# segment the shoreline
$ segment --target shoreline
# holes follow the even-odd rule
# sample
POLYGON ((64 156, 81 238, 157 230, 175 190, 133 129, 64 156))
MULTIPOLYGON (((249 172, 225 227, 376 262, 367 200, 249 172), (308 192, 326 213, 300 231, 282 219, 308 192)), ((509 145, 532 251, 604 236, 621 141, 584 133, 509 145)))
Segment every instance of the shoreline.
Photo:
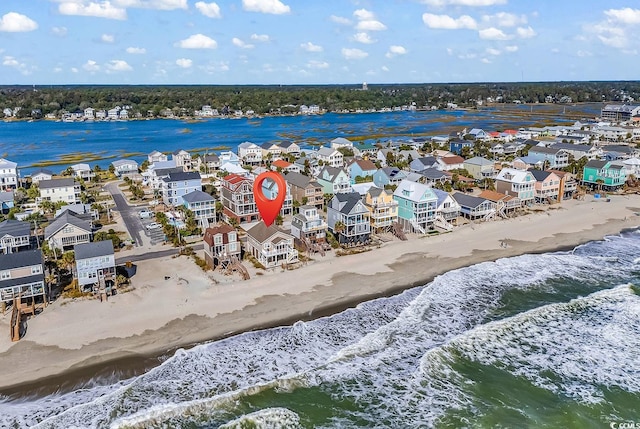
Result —
MULTIPOLYGON (((139 374, 159 364, 177 350, 251 331, 289 325, 299 320, 306 321, 338 313, 366 301, 395 295, 413 287, 425 285, 443 273, 476 264, 514 256, 570 250, 581 244, 637 228, 640 220, 635 214, 640 206, 640 195, 612 196, 612 202, 570 201, 567 206, 515 218, 459 227, 451 233, 430 237, 412 237, 407 242, 393 241, 369 252, 341 257, 326 257, 294 271, 267 273, 244 282, 215 284, 190 261, 178 258, 164 258, 139 263, 140 279, 134 278, 135 291, 116 296, 105 305, 96 301, 56 302, 27 324, 32 330, 19 343, 10 343, 7 336, 0 337, 0 356, 6 368, 13 367, 14 371, 0 380, 0 393, 14 398, 71 389, 98 377, 108 381, 110 372, 119 380, 139 374), (161 283, 162 273, 152 268, 174 265, 187 285, 161 283), (79 327, 87 315, 92 315, 98 324, 117 315, 121 320, 103 328, 93 326, 79 327), (65 333, 74 326, 78 334, 70 339, 65 333), (159 309, 150 302, 155 298, 164 314, 157 315, 159 309), (286 309, 281 305, 284 298, 287 302, 286 309), (132 307, 140 313, 131 313, 132 307)), ((5 315, 0 321, 0 330, 8 329, 5 315)))

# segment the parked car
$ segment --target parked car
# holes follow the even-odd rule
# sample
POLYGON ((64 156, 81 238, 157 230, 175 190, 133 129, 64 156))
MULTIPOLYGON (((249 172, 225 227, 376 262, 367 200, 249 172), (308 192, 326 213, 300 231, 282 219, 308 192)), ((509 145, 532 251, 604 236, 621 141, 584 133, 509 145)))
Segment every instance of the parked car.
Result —
POLYGON ((151 230, 161 228, 161 226, 160 224, 156 222, 153 222, 148 224, 144 227, 148 230, 151 230))
POLYGON ((149 218, 154 216, 154 213, 151 211, 146 209, 142 209, 144 210, 139 211, 139 216, 142 220, 143 219, 149 218))

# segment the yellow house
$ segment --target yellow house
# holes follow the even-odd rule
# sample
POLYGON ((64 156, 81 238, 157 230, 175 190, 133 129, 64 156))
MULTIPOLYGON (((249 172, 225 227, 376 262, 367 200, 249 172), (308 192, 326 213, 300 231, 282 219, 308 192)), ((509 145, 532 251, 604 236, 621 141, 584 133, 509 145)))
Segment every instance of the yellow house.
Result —
POLYGON ((370 213, 371 231, 378 232, 386 231, 390 230, 393 223, 397 222, 398 218, 398 203, 393 197, 393 192, 372 186, 365 196, 365 205, 370 213))

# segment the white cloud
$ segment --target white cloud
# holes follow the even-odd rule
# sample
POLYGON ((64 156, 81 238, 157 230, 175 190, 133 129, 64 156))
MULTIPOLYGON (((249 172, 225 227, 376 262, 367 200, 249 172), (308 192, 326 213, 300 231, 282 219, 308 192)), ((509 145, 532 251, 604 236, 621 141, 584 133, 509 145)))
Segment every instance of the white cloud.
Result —
POLYGON ((622 9, 610 9, 603 12, 607 15, 610 20, 622 23, 631 25, 636 24, 640 24, 640 9, 632 9, 627 7, 622 9))
POLYGON ((331 15, 330 18, 332 22, 343 25, 351 25, 351 21, 347 18, 334 15, 331 15))
POLYGON ((342 48, 341 52, 343 57, 348 60, 352 60, 363 59, 367 57, 368 53, 359 49, 355 48, 342 48))
POLYGON ((79 71, 79 69, 75 67, 73 67, 70 69, 72 73, 78 73, 79 71))
POLYGON ((477 29, 477 22, 471 17, 467 15, 463 15, 456 19, 446 15, 437 15, 428 13, 424 13, 422 17, 424 24, 430 28, 441 29, 477 29))
POLYGON ((217 49, 217 42, 209 37, 202 34, 195 34, 186 39, 179 41, 174 45, 185 49, 217 49))
POLYGON ((308 52, 321 52, 323 51, 323 47, 318 45, 316 45, 311 42, 301 43, 300 47, 308 52))
POLYGON ((392 58, 399 55, 405 55, 408 51, 403 46, 397 45, 390 45, 389 49, 385 55, 388 58, 392 58))
POLYGON ((473 59, 477 57, 477 54, 473 53, 468 53, 464 54, 459 54, 458 57, 460 59, 473 59))
POLYGON ((365 9, 357 9, 359 10, 354 11, 353 15, 359 20, 371 20, 375 19, 375 17, 374 13, 365 9))
POLYGON ((18 13, 13 12, 9 12, 4 15, 0 18, 0 32, 27 32, 35 30, 38 28, 38 24, 33 20, 26 16, 18 13))
POLYGON ((184 68, 188 68, 192 67, 193 63, 194 62, 190 59, 182 58, 176 60, 176 63, 179 67, 184 68))
POLYGON ((490 27, 490 28, 479 30, 479 38, 486 40, 506 40, 510 39, 510 36, 506 35, 503 31, 494 27, 490 27))
POLYGON ((144 54, 146 53, 146 49, 145 48, 133 47, 128 47, 126 50, 127 53, 132 54, 144 54))
POLYGON ((141 8, 163 10, 188 9, 187 0, 112 0, 114 5, 126 8, 141 8))
POLYGON ((220 7, 214 2, 210 3, 206 3, 202 1, 195 2, 196 9, 203 15, 212 18, 221 18, 221 14, 220 7))
POLYGON ((5 56, 3 59, 3 64, 4 66, 13 67, 19 67, 20 65, 19 61, 14 58, 15 57, 9 56, 5 56))
POLYGON ((248 44, 241 40, 241 39, 234 37, 232 40, 233 45, 243 49, 250 49, 254 48, 254 45, 252 44, 248 44))
POLYGON ((100 67, 95 60, 89 60, 81 67, 85 70, 92 73, 96 72, 100 70, 100 67))
POLYGON ((382 66, 381 69, 382 71, 387 72, 389 71, 389 68, 386 66, 382 66))
POLYGON ((354 35, 353 38, 354 41, 365 44, 371 44, 376 42, 376 40, 371 39, 371 38, 368 33, 363 32, 359 32, 354 35))
POLYGON ((504 50, 508 52, 515 52, 519 49, 517 45, 508 45, 510 46, 505 46, 504 50))
POLYGON ((68 31, 66 27, 52 27, 51 32, 52 34, 57 36, 62 37, 66 36, 68 31))
POLYGON ((536 32, 530 26, 526 28, 520 27, 518 27, 516 31, 517 35, 522 38, 531 38, 535 36, 536 36, 536 32))
POLYGON ((270 14, 286 14, 290 13, 290 7, 284 4, 279 0, 242 0, 243 8, 246 11, 263 13, 270 14))
POLYGON ((63 71, 64 70, 60 67, 54 67, 52 71, 55 73, 59 73, 63 71))
POLYGON ((252 40, 264 43, 270 41, 270 36, 265 34, 255 34, 255 33, 251 35, 251 40, 252 40))
POLYGON ((487 58, 482 58, 481 61, 482 63, 489 64, 491 63, 491 60, 487 58))
POLYGON ((110 62, 106 64, 107 72, 113 72, 132 71, 133 69, 126 61, 122 60, 111 60, 110 62))
POLYGON ((486 50, 487 54, 491 55, 496 56, 501 54, 501 51, 497 49, 493 48, 487 48, 486 50))
POLYGON ((102 34, 101 39, 102 42, 107 43, 114 43, 115 39, 116 38, 112 35, 108 34, 102 34))
POLYGON ((523 25, 527 23, 527 17, 524 15, 517 15, 509 13, 503 12, 499 12, 494 15, 484 15, 482 18, 483 21, 499 27, 513 27, 519 25, 523 25))
POLYGON ((59 5, 58 10, 60 14, 65 15, 87 16, 104 18, 108 19, 125 20, 127 19, 126 9, 113 6, 109 1, 99 3, 93 2, 86 3, 88 4, 73 2, 64 2, 59 5))
POLYGON ((498 5, 507 3, 507 0, 423 0, 423 3, 433 6, 440 7, 448 5, 452 5, 467 6, 476 7, 498 5))
POLYGON ((387 29, 387 28, 384 24, 379 21, 375 20, 364 20, 366 21, 361 21, 356 25, 356 29, 362 31, 382 31, 387 29))
POLYGON ((329 68, 329 63, 322 61, 310 60, 307 64, 308 69, 309 68, 318 69, 324 69, 329 68))

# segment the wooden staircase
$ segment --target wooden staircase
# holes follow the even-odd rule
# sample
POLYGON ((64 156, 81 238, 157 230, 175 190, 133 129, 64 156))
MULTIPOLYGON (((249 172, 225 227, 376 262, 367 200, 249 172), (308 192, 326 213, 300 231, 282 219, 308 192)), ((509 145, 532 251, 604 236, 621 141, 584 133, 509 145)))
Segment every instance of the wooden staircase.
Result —
POLYGON ((407 238, 402 228, 398 222, 393 222, 392 227, 392 231, 393 235, 400 239, 401 241, 405 241, 408 239, 407 238))

